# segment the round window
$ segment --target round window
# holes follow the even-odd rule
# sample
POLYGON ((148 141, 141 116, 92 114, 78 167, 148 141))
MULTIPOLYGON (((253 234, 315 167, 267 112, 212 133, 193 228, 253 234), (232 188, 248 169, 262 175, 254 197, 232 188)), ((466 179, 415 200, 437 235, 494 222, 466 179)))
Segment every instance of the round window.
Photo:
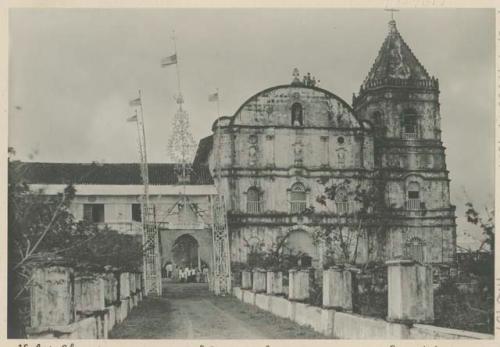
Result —
POLYGON ((338 137, 337 141, 339 145, 340 144, 343 144, 345 141, 343 137, 338 137))

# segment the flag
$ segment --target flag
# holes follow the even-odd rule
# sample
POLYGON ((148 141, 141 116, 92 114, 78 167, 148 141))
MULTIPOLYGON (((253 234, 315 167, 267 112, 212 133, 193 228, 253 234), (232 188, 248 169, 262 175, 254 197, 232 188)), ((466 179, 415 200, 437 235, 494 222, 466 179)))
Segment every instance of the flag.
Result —
POLYGON ((136 106, 140 106, 141 104, 141 99, 140 97, 136 99, 130 101, 129 104, 131 107, 136 106))
POLYGON ((162 59, 161 62, 161 67, 165 67, 170 65, 177 64, 177 55, 175 54, 170 56, 169 56, 162 59))
POLYGON ((208 99, 209 102, 213 102, 218 101, 219 95, 218 97, 218 92, 211 94, 209 94, 208 99))
POLYGON ((138 119, 137 115, 134 115, 134 116, 127 118, 127 122, 136 122, 138 119))

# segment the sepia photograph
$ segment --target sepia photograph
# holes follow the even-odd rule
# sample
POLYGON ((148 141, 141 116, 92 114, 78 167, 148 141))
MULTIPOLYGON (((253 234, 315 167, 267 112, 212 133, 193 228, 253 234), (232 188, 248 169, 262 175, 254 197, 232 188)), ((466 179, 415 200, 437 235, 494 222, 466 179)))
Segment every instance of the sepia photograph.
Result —
POLYGON ((8 137, 6 322, 8 339, 115 340, 258 340, 487 340, 495 339, 495 135, 496 13, 494 8, 413 8, 390 6, 375 8, 73 8, 8 8, 8 137))

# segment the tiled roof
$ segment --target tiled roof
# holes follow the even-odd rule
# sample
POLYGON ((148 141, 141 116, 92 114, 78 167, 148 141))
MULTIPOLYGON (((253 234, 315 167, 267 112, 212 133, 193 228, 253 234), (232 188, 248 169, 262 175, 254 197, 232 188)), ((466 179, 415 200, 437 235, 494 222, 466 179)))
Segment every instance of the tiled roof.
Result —
MULTIPOLYGON (((30 184, 91 184, 114 185, 138 185, 142 184, 140 172, 140 167, 138 163, 107 163, 103 164, 95 163, 53 163, 31 162, 12 162, 10 167, 15 168, 24 181, 30 184)), ((148 166, 150 184, 155 185, 173 185, 178 184, 177 165, 169 163, 150 163, 148 166)), ((214 184, 207 165, 194 165, 190 167, 190 181, 186 184, 197 185, 207 185, 214 184)))
POLYGON ((208 158, 213 145, 213 135, 210 135, 200 140, 195 157, 193 163, 193 165, 208 165, 208 158))
POLYGON ((429 74, 413 53, 400 34, 396 27, 396 22, 392 20, 389 24, 389 33, 382 45, 380 49, 377 57, 368 75, 362 85, 362 89, 368 89, 379 86, 383 84, 412 85, 428 87, 435 87, 437 82, 429 74))

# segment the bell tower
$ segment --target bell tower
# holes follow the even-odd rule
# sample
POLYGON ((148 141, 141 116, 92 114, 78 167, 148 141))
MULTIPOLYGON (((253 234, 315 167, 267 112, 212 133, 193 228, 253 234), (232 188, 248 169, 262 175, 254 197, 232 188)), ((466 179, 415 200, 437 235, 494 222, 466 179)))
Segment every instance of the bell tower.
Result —
POLYGON ((381 47, 372 67, 360 88, 358 95, 353 95, 353 107, 358 118, 370 122, 374 129, 374 146, 375 174, 385 192, 385 204, 391 216, 386 237, 386 258, 401 256, 429 263, 451 264, 454 260, 456 247, 455 207, 450 204, 448 173, 445 160, 445 149, 441 141, 441 123, 438 80, 427 72, 403 39, 396 26, 396 22, 392 19, 389 23, 389 32, 381 47))

